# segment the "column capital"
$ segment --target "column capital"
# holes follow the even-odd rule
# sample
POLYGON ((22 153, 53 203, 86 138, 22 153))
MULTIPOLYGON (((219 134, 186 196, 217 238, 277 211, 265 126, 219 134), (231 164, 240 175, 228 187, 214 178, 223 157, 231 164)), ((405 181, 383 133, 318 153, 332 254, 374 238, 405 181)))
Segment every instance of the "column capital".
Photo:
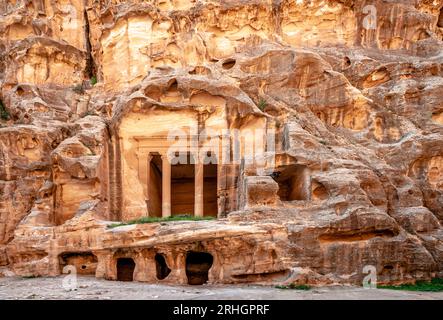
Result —
POLYGON ((170 161, 170 157, 168 153, 163 153, 159 156, 161 156, 162 161, 165 160, 169 161, 168 162, 170 161))
POLYGON ((136 152, 137 159, 138 158, 140 159, 148 157, 150 155, 150 151, 148 150, 142 150, 138 149, 136 152))

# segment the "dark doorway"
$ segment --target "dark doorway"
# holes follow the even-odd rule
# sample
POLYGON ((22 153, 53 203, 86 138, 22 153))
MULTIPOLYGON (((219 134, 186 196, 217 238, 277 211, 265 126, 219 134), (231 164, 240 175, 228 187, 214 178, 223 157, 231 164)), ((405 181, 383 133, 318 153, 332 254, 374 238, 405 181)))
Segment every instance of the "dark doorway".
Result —
POLYGON ((217 181, 217 175, 218 177, 217 168, 217 164, 208 164, 204 166, 204 216, 209 216, 216 217, 218 216, 217 181))
POLYGON ((158 280, 162 280, 166 278, 170 273, 171 271, 168 267, 166 263, 166 261, 163 255, 158 253, 155 255, 156 269, 156 275, 158 280))
POLYGON ((440 13, 437 24, 438 27, 443 28, 443 7, 440 11, 440 13))
POLYGON ((120 281, 133 281, 133 276, 135 268, 135 263, 133 259, 131 258, 119 258, 117 261, 117 280, 120 281))
POLYGON ((191 154, 187 153, 180 159, 180 163, 172 164, 171 169, 171 213, 173 216, 180 215, 194 215, 195 189, 195 167, 193 158, 191 154))
POLYGON ((148 209, 150 217, 162 217, 162 160, 160 154, 151 154, 152 156, 149 169, 150 171, 149 175, 148 196, 148 209))
POLYGON ((213 258, 211 254, 204 252, 195 252, 191 251, 187 253, 186 260, 186 273, 188 280, 188 284, 193 285, 202 285, 208 281, 208 273, 213 263, 213 258))

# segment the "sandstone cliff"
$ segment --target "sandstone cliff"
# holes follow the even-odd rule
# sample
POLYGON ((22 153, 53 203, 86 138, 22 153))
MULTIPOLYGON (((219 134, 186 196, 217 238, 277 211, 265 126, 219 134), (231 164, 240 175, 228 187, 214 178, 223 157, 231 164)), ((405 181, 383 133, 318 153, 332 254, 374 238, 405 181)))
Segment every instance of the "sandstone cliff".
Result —
MULTIPOLYGON (((376 266, 378 283, 398 283, 443 276, 443 28, 443 0, 411 0, 393 1, 333 0, 133 0, 8 0, 0 2, 0 268, 22 276, 59 275, 65 265, 74 264, 80 272, 110 279, 119 279, 118 261, 135 260, 134 280, 190 283, 187 253, 206 252, 212 256, 199 267, 209 266, 209 282, 300 283, 318 284, 361 283, 368 265, 376 266), (110 221, 126 221, 160 213, 164 204, 155 183, 158 157, 151 160, 155 167, 141 167, 142 149, 153 146, 146 141, 163 135, 172 128, 184 128, 191 124, 219 130, 261 129, 276 133, 274 163, 260 166, 239 164, 218 166, 215 175, 205 175, 204 190, 214 190, 214 199, 205 198, 204 212, 217 216, 217 220, 143 224, 109 228, 110 221), (146 169, 150 172, 152 187, 146 185, 146 169)), ((195 207, 190 183, 172 184, 173 195, 184 209, 172 206, 173 213, 195 207)))

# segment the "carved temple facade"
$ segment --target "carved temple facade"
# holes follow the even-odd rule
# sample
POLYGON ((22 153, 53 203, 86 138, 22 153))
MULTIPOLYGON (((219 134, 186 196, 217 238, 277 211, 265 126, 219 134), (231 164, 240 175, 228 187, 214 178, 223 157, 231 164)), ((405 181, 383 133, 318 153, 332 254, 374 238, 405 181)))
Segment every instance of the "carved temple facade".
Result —
MULTIPOLYGON (((153 217, 166 217, 178 215, 210 216, 219 217, 240 208, 242 200, 241 188, 245 171, 257 170, 258 165, 252 161, 245 161, 245 155, 252 153, 262 153, 266 148, 266 138, 261 136, 257 140, 257 135, 265 135, 266 121, 264 117, 249 117, 236 122, 235 126, 227 120, 225 108, 208 107, 197 110, 180 110, 174 111, 154 109, 147 112, 130 112, 122 118, 118 132, 118 138, 114 143, 119 152, 114 152, 116 160, 121 162, 114 170, 119 170, 121 183, 116 184, 119 190, 114 192, 122 197, 117 206, 111 209, 121 212, 118 220, 126 221, 146 216, 153 217)), ((110 189, 115 188, 116 183, 110 182, 110 189)))

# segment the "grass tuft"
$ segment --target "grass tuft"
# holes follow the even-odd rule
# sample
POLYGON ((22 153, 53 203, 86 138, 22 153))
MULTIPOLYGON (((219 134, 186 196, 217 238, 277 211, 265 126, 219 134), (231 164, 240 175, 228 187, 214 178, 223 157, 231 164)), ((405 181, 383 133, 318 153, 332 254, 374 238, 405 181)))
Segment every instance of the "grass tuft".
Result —
POLYGON ((123 222, 109 225, 108 228, 114 228, 122 226, 138 224, 142 224, 157 223, 162 222, 185 221, 204 221, 213 220, 216 218, 212 217, 195 217, 191 215, 175 215, 177 216, 166 217, 168 218, 156 217, 143 217, 139 219, 132 220, 127 222, 123 222))
POLYGON ((435 278, 430 281, 431 282, 422 281, 418 281, 414 284, 406 284, 394 286, 386 285, 377 286, 377 288, 382 289, 398 290, 411 291, 434 292, 439 292, 443 291, 443 279, 441 278, 435 278))
POLYGON ((258 108, 262 111, 264 111, 267 106, 267 101, 263 99, 260 99, 257 106, 258 106, 258 108))
POLYGON ((308 285, 304 285, 291 284, 287 285, 280 285, 274 286, 278 289, 283 289, 285 290, 289 289, 294 290, 302 290, 307 291, 311 289, 312 288, 308 285))
POLYGON ((10 115, 6 109, 2 101, 0 99, 0 117, 1 119, 6 121, 10 119, 10 115))

